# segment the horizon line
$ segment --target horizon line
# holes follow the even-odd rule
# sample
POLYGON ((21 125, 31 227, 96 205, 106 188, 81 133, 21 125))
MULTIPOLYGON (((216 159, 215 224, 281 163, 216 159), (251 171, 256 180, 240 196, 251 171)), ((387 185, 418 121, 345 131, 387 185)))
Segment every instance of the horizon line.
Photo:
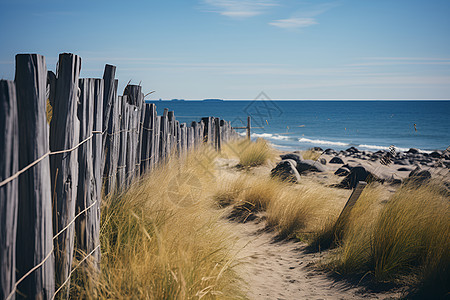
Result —
MULTIPOLYGON (((266 100, 275 101, 450 101, 450 99, 434 99, 430 98, 426 99, 409 99, 405 98, 397 99, 379 99, 375 98, 371 99, 361 99, 357 98, 351 99, 324 98, 318 99, 277 99, 273 98, 269 99, 248 99, 238 98, 228 99, 214 98, 223 101, 268 101, 266 100)), ((171 99, 145 99, 145 101, 171 101, 176 99, 181 101, 201 101, 210 99, 212 98, 198 99, 187 99, 173 98, 171 99)))

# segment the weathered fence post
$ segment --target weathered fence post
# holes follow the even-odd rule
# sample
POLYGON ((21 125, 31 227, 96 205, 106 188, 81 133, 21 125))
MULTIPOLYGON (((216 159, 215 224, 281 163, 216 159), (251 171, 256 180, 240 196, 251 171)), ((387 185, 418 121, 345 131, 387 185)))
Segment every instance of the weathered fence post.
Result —
MULTIPOLYGON (((101 196, 98 192, 97 182, 99 178, 94 177, 99 175, 94 168, 94 160, 93 141, 97 134, 93 135, 94 123, 94 111, 96 106, 95 101, 102 100, 98 98, 103 94, 103 86, 97 84, 97 90, 95 79, 79 79, 80 92, 80 105, 78 111, 78 117, 80 121, 80 142, 89 138, 92 134, 92 138, 80 146, 78 150, 78 162, 79 170, 77 194, 76 205, 76 212, 77 214, 94 204, 100 202, 101 196)), ((97 210, 98 206, 96 205, 80 215, 76 221, 76 235, 79 249, 86 253, 93 251, 99 243, 99 233, 100 221, 97 210)), ((96 266, 99 258, 99 250, 93 255, 95 264, 96 266)), ((95 163, 99 163, 98 156, 95 163)))
POLYGON ((119 140, 120 140, 118 152, 118 156, 117 179, 117 189, 122 189, 125 184, 125 178, 126 156, 126 145, 128 137, 129 124, 128 111, 128 107, 127 103, 126 96, 118 96, 118 105, 120 105, 120 127, 119 140))
POLYGON ((151 116, 150 105, 144 104, 141 115, 142 125, 140 126, 141 130, 141 157, 140 174, 142 175, 149 170, 148 166, 150 162, 151 141, 151 137, 152 131, 150 127, 151 125, 151 116))
POLYGON ((163 164, 165 162, 167 154, 166 149, 167 151, 168 138, 167 140, 169 128, 168 121, 168 110, 169 109, 165 108, 162 117, 161 115, 160 134, 160 147, 159 151, 160 155, 160 160, 163 164))
POLYGON ((220 152, 221 150, 221 133, 220 120, 219 118, 215 118, 214 120, 215 132, 215 147, 216 151, 220 152))
MULTIPOLYGON (((116 66, 106 64, 105 67, 103 76, 104 84, 103 108, 103 127, 102 131, 107 130, 110 125, 110 115, 115 95, 117 95, 117 86, 115 80, 116 66)), ((103 142, 103 148, 106 152, 106 146, 107 138, 103 142)))
MULTIPOLYGON (((53 247, 51 190, 49 158, 45 158, 19 177, 19 195, 18 222, 16 251, 18 279, 42 261, 47 258, 44 264, 25 279, 18 287, 20 293, 31 299, 49 299, 53 296, 54 288, 54 264, 52 251, 53 247)), ((48 127, 46 119, 46 99, 47 73, 45 60, 43 56, 35 54, 18 54, 16 58, 16 83, 19 130, 19 170, 49 153, 49 144, 48 127)), ((55 118, 55 110, 52 117, 55 118)))
MULTIPOLYGON (((4 299, 13 291, 16 280, 16 243, 17 221, 18 199, 18 180, 14 179, 0 187, 0 286, 0 299, 4 299)), ((0 80, 0 182, 13 175, 18 171, 19 160, 18 147, 18 122, 16 92, 15 85, 13 81, 0 80)))
POLYGON ((157 147, 157 139, 159 136, 159 123, 158 125, 156 124, 157 120, 156 106, 154 104, 150 104, 149 111, 150 109, 150 130, 151 128, 150 137, 150 159, 149 163, 150 169, 151 171, 155 167, 157 160, 157 154, 158 156, 157 147))
POLYGON ((247 139, 250 140, 251 138, 251 118, 249 115, 247 118, 247 139))
POLYGON ((341 213, 335 223, 334 230, 333 228, 335 239, 340 239, 345 225, 348 217, 353 207, 356 203, 362 193, 364 189, 367 185, 367 183, 363 181, 359 181, 353 191, 351 195, 347 201, 341 213))
MULTIPOLYGON (((79 130, 80 124, 77 117, 78 95, 79 93, 78 82, 81 66, 81 59, 78 55, 64 53, 59 55, 59 60, 58 75, 56 87, 55 104, 53 108, 53 114, 50 126, 50 148, 52 152, 70 149, 76 146, 79 142, 79 130)), ((52 155, 50 159, 52 192, 54 191, 53 198, 55 210, 54 215, 54 235, 65 227, 74 219, 78 179, 78 151, 75 149, 72 151, 60 154, 52 155)), ((55 242, 56 274, 56 282, 58 286, 64 284, 69 275, 72 265, 74 242, 74 227, 72 223, 65 231, 60 234, 55 242)), ((69 289, 70 279, 63 291, 68 293, 69 289)))
POLYGON ((118 135, 114 134, 118 129, 119 124, 118 115, 119 108, 117 102, 117 94, 118 80, 114 80, 116 67, 111 65, 106 65, 104 70, 103 81, 104 86, 103 91, 103 113, 102 120, 103 118, 102 132, 104 132, 103 145, 103 152, 104 158, 102 162, 101 172, 104 177, 104 193, 107 195, 114 191, 116 183, 116 178, 115 174, 117 169, 118 143, 118 135))
MULTIPOLYGON (((91 209, 88 215, 91 220, 92 241, 93 243, 91 247, 88 247, 88 251, 94 249, 100 242, 100 216, 102 185, 102 166, 104 158, 103 154, 103 142, 104 135, 96 133, 93 137, 92 145, 93 153, 93 161, 95 190, 97 197, 97 203, 91 209)), ((99 132, 103 132, 103 102, 104 84, 103 79, 94 79, 94 86, 93 115, 94 119, 93 126, 93 130, 99 132)), ((101 252, 99 247, 94 256, 99 264, 100 261, 101 252)), ((117 168, 117 160, 115 156, 115 166, 114 173, 117 168)), ((117 151, 117 146, 114 146, 115 151, 117 151)), ((114 117, 116 117, 116 108, 114 117)), ((99 268, 98 264, 96 268, 99 268)), ((117 104, 116 102, 114 108, 117 104)))
POLYGON ((127 143, 127 163, 126 167, 127 185, 130 185, 133 180, 138 173, 137 171, 139 166, 137 161, 140 161, 139 138, 139 132, 141 112, 143 97, 141 90, 141 86, 135 85, 127 85, 124 91, 123 95, 127 97, 127 105, 130 105, 129 111, 130 121, 129 126, 130 132, 129 139, 129 143, 127 143))
POLYGON ((155 146, 154 155, 155 156, 154 163, 153 168, 154 168, 160 163, 161 157, 160 149, 161 137, 161 128, 162 120, 161 116, 155 116, 155 124, 154 131, 155 135, 154 139, 154 148, 155 146))

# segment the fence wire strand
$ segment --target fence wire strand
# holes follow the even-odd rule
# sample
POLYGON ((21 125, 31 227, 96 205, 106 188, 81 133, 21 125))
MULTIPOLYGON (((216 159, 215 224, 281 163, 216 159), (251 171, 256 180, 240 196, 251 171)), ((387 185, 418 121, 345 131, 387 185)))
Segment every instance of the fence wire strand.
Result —
POLYGON ((69 149, 51 152, 49 151, 39 158, 9 177, 0 182, 0 187, 4 186, 5 185, 18 177, 23 173, 47 157, 51 155, 53 155, 65 153, 74 151, 76 149, 89 140, 95 135, 93 134, 103 134, 103 132, 101 131, 92 131, 91 135, 87 138, 79 143, 75 146, 69 149))
MULTIPOLYGON (((104 131, 92 131, 91 135, 70 149, 55 151, 49 151, 14 174, 0 182, 0 188, 17 178, 22 174, 49 156, 71 152, 75 150, 88 141, 93 138, 94 134, 99 134, 111 136, 125 132, 130 132, 139 133, 139 131, 134 128, 130 129, 125 129, 117 131, 113 133, 108 133, 106 128, 104 131)), ((16 282, 12 291, 4 300, 10 300, 14 295, 20 283, 24 280, 31 274, 42 266, 51 256, 55 249, 52 242, 52 249, 43 260, 31 269, 18 280, 16 282)), ((58 293, 69 281, 74 271, 89 257, 102 245, 99 244, 88 254, 82 259, 76 267, 72 268, 67 279, 61 285, 52 296, 52 300, 55 298, 58 293)), ((96 199, 93 203, 80 212, 62 229, 58 233, 52 237, 52 241, 53 241, 71 226, 79 216, 86 212, 99 202, 96 199)), ((142 165, 140 164, 151 159, 156 155, 153 155, 148 158, 140 161, 140 163, 135 164, 134 168, 125 175, 125 182, 128 177, 128 175, 136 171, 136 167, 142 165)), ((144 130, 153 131, 153 129, 142 126, 140 128, 144 130)), ((127 167, 125 166, 118 166, 117 170, 127 167)), ((168 138, 163 136, 162 136, 163 142, 168 138)), ((111 176, 116 176, 119 172, 111 176)), ((109 176, 105 178, 112 177, 109 176)))
MULTIPOLYGON (((18 285, 26 278, 32 273, 39 268, 50 258, 52 253, 53 253, 54 249, 53 242, 52 244, 52 249, 42 261, 31 269, 18 280, 15 284, 13 289, 9 295, 5 299, 5 300, 9 300, 14 294, 17 290, 18 285)), ((84 213, 92 207, 97 203, 96 199, 90 206, 86 208, 75 216, 69 224, 68 224, 54 236, 53 236, 52 240, 54 240, 72 224, 80 215, 84 213)), ((80 262, 80 264, 97 249, 100 245, 98 245, 95 249, 80 262)), ((68 281, 73 272, 76 268, 73 268, 66 281, 68 281)), ((58 289, 58 291, 54 294, 52 299, 54 299, 54 297, 60 289, 58 289)), ((66 283, 66 282, 62 284, 60 288, 66 283)), ((77 267, 79 266, 78 264, 77 267)))

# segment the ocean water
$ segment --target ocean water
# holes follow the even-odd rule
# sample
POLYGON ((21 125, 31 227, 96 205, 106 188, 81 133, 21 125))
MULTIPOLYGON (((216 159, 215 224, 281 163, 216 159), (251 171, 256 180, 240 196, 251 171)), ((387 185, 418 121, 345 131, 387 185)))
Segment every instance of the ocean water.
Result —
MULTIPOLYGON (((151 101, 156 104, 158 115, 162 114, 164 108, 175 111, 176 118, 181 122, 199 121, 201 117, 212 116, 231 121, 233 126, 237 127, 246 126, 247 116, 251 116, 252 127, 261 127, 252 129, 252 138, 263 137, 280 150, 303 150, 316 146, 341 150, 353 146, 361 150, 377 151, 393 145, 403 152, 413 147, 423 151, 442 150, 450 146, 450 101, 313 101, 286 101, 264 100, 261 101, 226 101, 216 102, 194 101, 151 101)), ((238 130, 243 136, 246 130, 238 130)))

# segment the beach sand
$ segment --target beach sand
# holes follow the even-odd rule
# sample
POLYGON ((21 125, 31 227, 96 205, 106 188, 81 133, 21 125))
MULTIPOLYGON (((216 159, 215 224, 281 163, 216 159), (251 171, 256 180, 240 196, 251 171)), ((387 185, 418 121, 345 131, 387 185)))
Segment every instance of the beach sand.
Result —
MULTIPOLYGON (((293 240, 285 241, 277 241, 276 232, 266 231, 265 212, 260 212, 254 220, 244 223, 230 222, 233 230, 238 236, 239 240, 238 247, 241 247, 238 257, 242 263, 239 269, 240 274, 247 284, 247 294, 250 299, 393 299, 400 298, 405 291, 406 287, 384 290, 373 286, 369 289, 359 282, 351 282, 335 276, 329 271, 320 268, 320 264, 328 252, 308 252, 306 243, 293 240)), ((394 192, 416 167, 429 171, 433 178, 439 178, 449 183, 448 155, 434 158, 427 154, 421 154, 399 153, 391 157, 389 164, 381 165, 380 160, 386 152, 375 153, 358 151, 353 153, 347 151, 335 152, 331 150, 321 154, 316 163, 323 167, 324 172, 309 172, 300 176, 300 180, 312 180, 328 186, 338 184, 346 177, 334 175, 336 171, 344 165, 351 167, 358 166, 363 166, 372 172, 386 188, 387 195, 394 192), (336 156, 342 159, 342 163, 328 163, 336 156), (321 158, 325 160, 324 165, 320 163, 321 158)), ((268 165, 255 168, 250 171, 254 174, 268 176, 272 168, 282 160, 278 157, 275 161, 268 165)), ((238 161, 222 159, 219 164, 222 170, 230 176, 237 172, 233 167, 238 161)), ((278 152, 280 156, 289 152, 278 152)), ((347 192, 350 196, 351 189, 347 192)))

